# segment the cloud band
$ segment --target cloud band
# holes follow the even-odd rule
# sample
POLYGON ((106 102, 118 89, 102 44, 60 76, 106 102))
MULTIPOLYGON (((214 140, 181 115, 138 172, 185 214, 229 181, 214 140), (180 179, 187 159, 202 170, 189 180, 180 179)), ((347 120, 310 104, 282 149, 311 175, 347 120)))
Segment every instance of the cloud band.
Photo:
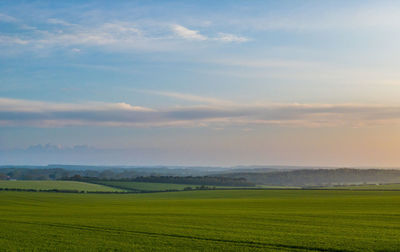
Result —
POLYGON ((234 125, 273 124, 303 126, 329 126, 346 125, 359 126, 400 122, 400 106, 369 105, 357 104, 260 104, 256 105, 246 104, 216 104, 156 109, 134 106, 124 103, 86 103, 82 104, 45 102, 0 98, 0 125, 5 126, 64 127, 62 126, 81 125, 147 127, 176 126, 203 126, 212 125, 225 126, 234 125))

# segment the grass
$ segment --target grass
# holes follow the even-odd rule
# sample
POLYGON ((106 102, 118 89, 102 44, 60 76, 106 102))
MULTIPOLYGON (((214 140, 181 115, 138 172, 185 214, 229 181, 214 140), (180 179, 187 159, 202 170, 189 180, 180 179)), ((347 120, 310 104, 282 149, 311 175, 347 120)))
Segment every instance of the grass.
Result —
POLYGON ((351 251, 400 251, 400 191, 369 191, 291 190, 238 190, 216 191, 200 191, 141 194, 81 194, 10 192, 0 192, 0 249, 7 251, 162 251, 351 251))
POLYGON ((106 192, 125 191, 120 189, 114 188, 107 186, 88 183, 83 182, 69 181, 63 181, 35 180, 30 180, 24 181, 26 180, 14 181, 0 181, 0 188, 17 189, 23 189, 46 190, 51 190, 55 189, 60 190, 73 190, 95 192, 106 192))

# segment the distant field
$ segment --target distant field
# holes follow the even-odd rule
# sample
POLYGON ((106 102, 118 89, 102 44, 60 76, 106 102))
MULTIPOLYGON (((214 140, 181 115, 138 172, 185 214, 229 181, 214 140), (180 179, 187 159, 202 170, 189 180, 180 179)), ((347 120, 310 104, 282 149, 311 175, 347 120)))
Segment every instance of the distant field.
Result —
POLYGON ((153 191, 174 190, 182 190, 186 187, 194 187, 191 185, 174 184, 166 183, 156 183, 140 182, 136 182, 114 181, 101 181, 100 183, 104 185, 113 186, 120 187, 118 188, 123 188, 136 191, 153 191))
POLYGON ((0 180, 0 188, 17 189, 23 189, 46 190, 50 190, 54 189, 61 190, 75 190, 82 191, 99 192, 99 191, 103 192, 124 191, 124 190, 114 188, 102 185, 93 184, 89 183, 72 181, 60 181, 38 180, 34 180, 30 181, 26 180, 14 181, 4 181, 0 180))
POLYGON ((346 189, 350 190, 354 189, 359 190, 400 190, 400 184, 384 184, 380 185, 362 185, 348 186, 344 186, 328 187, 325 189, 346 189))
MULTIPOLYGON (((139 182, 137 182, 115 181, 100 181, 99 183, 110 186, 115 186, 119 188, 122 188, 135 191, 155 191, 176 190, 182 190, 187 187, 190 187, 194 189, 201 186, 201 185, 180 184, 162 183, 139 182)), ((215 186, 217 188, 232 188, 234 187, 220 186, 215 186)), ((207 187, 211 188, 215 187, 213 186, 207 186, 207 187)))
POLYGON ((303 187, 289 186, 277 186, 261 185, 257 185, 256 188, 272 189, 300 189, 303 187))
POLYGON ((400 192, 395 191, 305 190, 217 190, 142 194, 81 194, 9 192, 0 192, 0 249, 6 251, 400 251, 400 192))

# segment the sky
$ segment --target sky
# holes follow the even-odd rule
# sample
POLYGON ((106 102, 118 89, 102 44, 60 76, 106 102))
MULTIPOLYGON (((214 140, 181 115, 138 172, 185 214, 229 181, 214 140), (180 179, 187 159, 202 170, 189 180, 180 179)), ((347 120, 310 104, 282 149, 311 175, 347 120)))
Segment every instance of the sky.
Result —
POLYGON ((0 164, 47 164, 146 165, 210 165, 214 166, 265 165, 400 167, 400 2, 393 1, 32 1, 0 1, 0 164))

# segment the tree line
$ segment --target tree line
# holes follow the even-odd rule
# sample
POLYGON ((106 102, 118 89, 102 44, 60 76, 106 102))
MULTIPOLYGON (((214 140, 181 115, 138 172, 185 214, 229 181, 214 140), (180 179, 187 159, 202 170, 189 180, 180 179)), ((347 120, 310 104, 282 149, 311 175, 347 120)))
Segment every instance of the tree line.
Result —
POLYGON ((262 184, 276 186, 323 186, 336 185, 355 184, 396 183, 400 183, 400 170, 390 169, 362 169, 342 168, 340 169, 308 169, 285 171, 279 171, 260 173, 243 172, 237 173, 224 174, 224 176, 235 178, 245 178, 249 181, 258 184, 262 184))
MULTIPOLYGON (((107 179, 95 177, 83 177, 79 175, 75 175, 71 177, 65 177, 61 180, 68 180, 88 182, 105 181, 113 181, 136 182, 144 182, 161 183, 184 184, 192 185, 213 186, 227 186, 244 187, 255 186, 255 184, 247 181, 245 178, 231 178, 227 177, 207 176, 140 176, 133 178, 127 178, 115 180, 116 179, 107 179)), ((204 189, 203 187, 198 189, 204 189)))

